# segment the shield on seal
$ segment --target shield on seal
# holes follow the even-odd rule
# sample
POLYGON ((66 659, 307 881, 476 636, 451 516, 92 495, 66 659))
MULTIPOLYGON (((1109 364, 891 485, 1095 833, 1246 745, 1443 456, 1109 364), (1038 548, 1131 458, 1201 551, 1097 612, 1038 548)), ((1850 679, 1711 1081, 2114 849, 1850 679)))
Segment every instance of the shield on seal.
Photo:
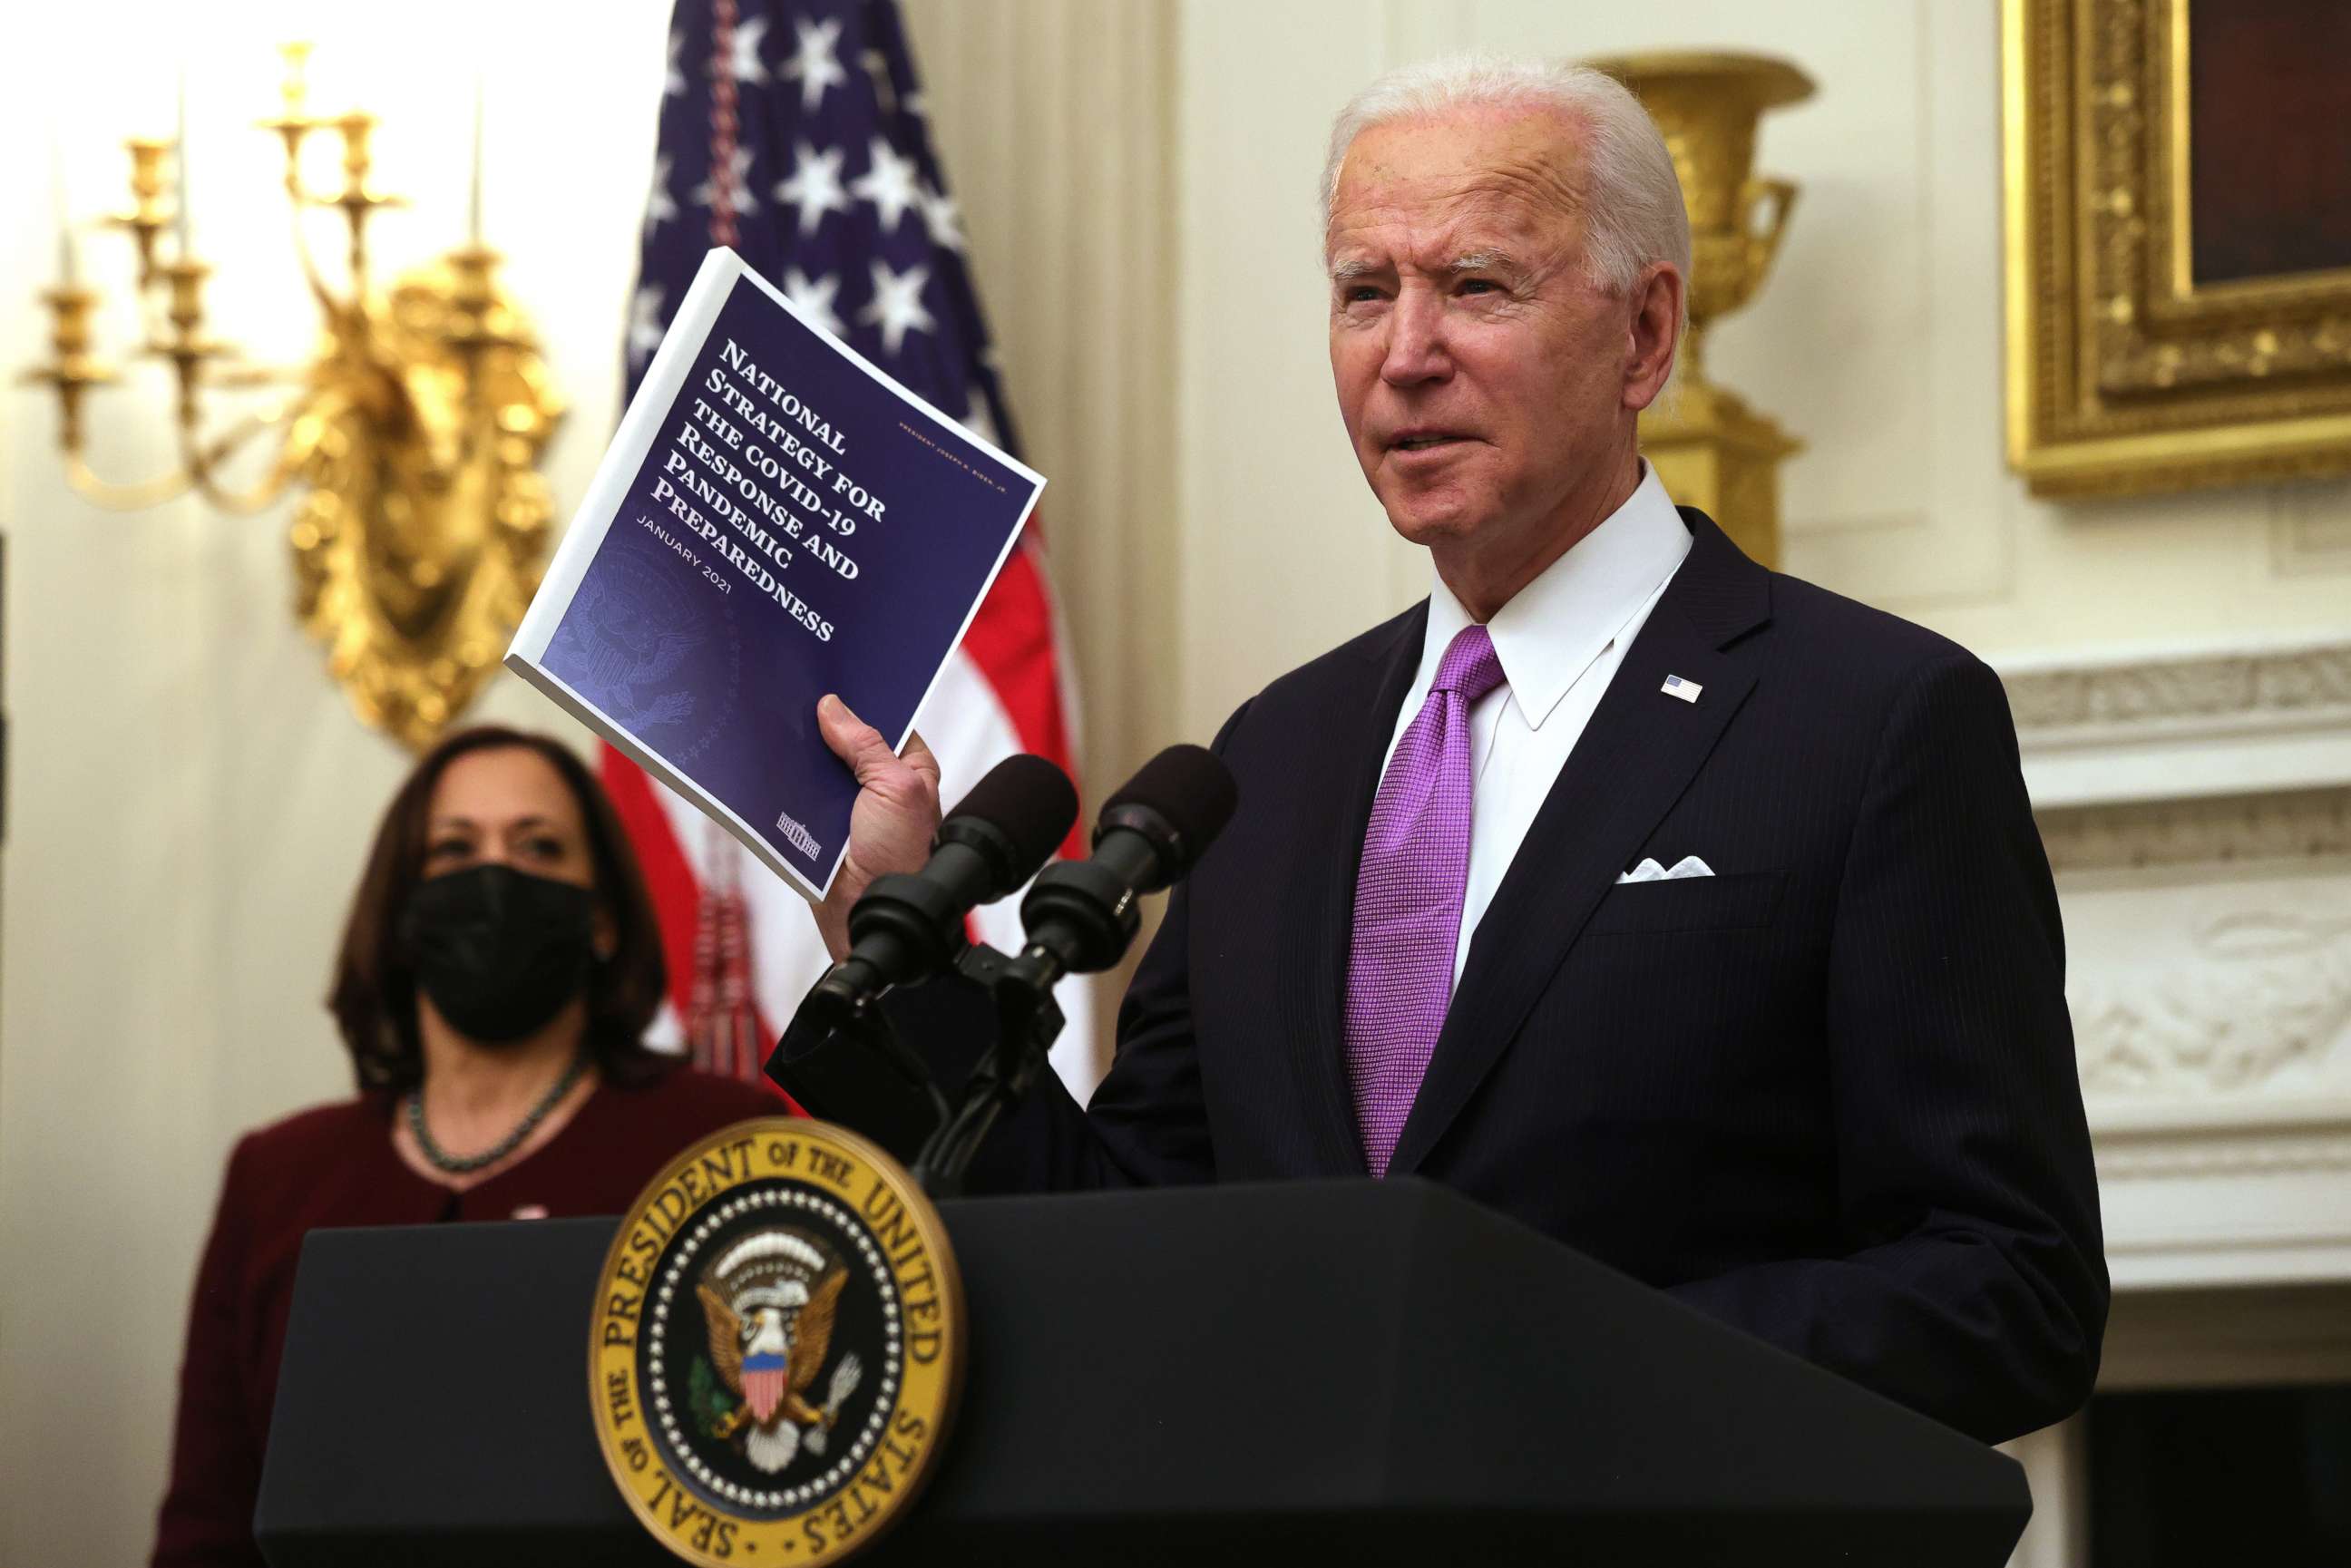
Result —
POLYGON ((742 1366, 743 1393, 758 1425, 768 1425, 788 1387, 789 1365, 787 1357, 770 1353, 755 1353, 745 1356, 742 1366))

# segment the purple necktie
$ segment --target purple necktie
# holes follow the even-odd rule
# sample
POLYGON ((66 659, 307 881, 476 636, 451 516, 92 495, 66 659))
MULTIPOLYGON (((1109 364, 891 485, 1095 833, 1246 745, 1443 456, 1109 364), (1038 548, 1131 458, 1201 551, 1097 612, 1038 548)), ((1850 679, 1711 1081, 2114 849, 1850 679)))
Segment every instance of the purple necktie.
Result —
POLYGON ((1449 1004, 1469 854, 1474 783, 1470 760, 1469 708, 1503 682, 1503 671, 1485 627, 1472 624, 1457 634, 1447 650, 1425 703, 1400 739, 1379 787, 1367 827, 1356 887, 1346 996, 1345 1037, 1354 1103, 1370 1174, 1384 1176, 1432 1054, 1449 1004))

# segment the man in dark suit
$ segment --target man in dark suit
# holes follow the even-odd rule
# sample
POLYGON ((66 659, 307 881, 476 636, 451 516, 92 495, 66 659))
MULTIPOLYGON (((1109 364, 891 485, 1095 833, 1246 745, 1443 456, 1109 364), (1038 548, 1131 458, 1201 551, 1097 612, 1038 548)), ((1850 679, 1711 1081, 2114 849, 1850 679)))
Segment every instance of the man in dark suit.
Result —
MULTIPOLYGON (((1587 72, 1456 62, 1377 83, 1339 121, 1325 187, 1333 379, 1353 449, 1396 529, 1432 553, 1430 600, 1272 684, 1233 716, 1215 743, 1238 784, 1238 812, 1175 898, 1122 1009, 1116 1064, 1082 1113, 1050 1075, 986 1152, 995 1182, 1051 1187, 1412 1173, 1445 1182, 1702 1310, 1989 1441, 2019 1435, 2077 1408, 2094 1378, 2107 1299, 2095 1188, 2063 992, 2063 933, 1999 681, 1970 653, 1932 633, 1757 566, 1701 514, 1674 508, 1636 450, 1635 418, 1665 387, 1683 326, 1689 237, 1671 163, 1654 127, 1623 89, 1587 72)), ((872 874, 920 864, 936 813, 936 768, 918 747, 902 759, 829 698, 821 721, 864 785, 848 863, 821 918, 840 952, 842 918, 872 874)), ((953 1010, 945 982, 907 996, 910 1028, 925 1004, 953 1010)))

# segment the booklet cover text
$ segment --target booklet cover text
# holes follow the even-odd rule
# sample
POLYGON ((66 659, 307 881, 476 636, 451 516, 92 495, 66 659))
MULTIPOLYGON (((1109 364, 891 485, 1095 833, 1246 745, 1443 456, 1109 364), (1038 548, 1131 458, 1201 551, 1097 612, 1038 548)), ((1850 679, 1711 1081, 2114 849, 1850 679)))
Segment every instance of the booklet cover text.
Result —
POLYGON ((902 748, 919 708, 1024 526, 1045 480, 920 400, 810 321, 729 250, 713 249, 695 277, 521 624, 506 663, 725 826, 808 896, 821 897, 844 853, 856 784, 817 730, 816 703, 831 692, 902 748))

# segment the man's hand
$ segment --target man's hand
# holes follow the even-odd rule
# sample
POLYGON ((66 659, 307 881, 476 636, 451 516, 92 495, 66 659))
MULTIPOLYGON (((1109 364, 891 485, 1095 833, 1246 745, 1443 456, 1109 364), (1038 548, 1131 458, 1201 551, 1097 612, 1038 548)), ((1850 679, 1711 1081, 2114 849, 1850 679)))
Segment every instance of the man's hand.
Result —
POLYGON ((926 860, 940 818, 940 770, 936 759, 917 734, 910 736, 904 758, 893 753, 883 735, 858 718, 837 695, 826 695, 818 706, 819 728, 829 747, 852 769, 860 789, 852 812, 849 846, 826 899, 813 910, 821 937, 836 962, 849 952, 848 918, 852 906, 879 875, 919 871, 926 860))

